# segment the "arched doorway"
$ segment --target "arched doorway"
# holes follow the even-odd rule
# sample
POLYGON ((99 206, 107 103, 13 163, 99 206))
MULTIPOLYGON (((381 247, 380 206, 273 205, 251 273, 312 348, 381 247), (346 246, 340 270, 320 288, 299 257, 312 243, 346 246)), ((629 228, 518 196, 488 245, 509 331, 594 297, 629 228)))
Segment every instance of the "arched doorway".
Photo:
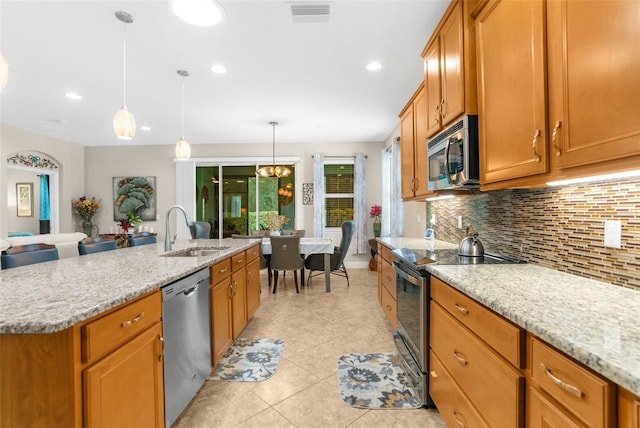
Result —
MULTIPOLYGON (((34 184, 33 188, 39 191, 41 176, 43 175, 48 177, 49 198, 49 228, 50 233, 59 233, 60 229, 59 186, 59 175, 60 169, 59 162, 47 154, 35 151, 21 152, 10 154, 6 159, 7 175, 7 189, 8 195, 15 194, 16 184, 18 180, 34 184)), ((9 197, 7 217, 11 225, 11 219, 17 216, 17 205, 16 198, 9 197)), ((33 191, 32 195, 34 207, 34 218, 39 211, 40 192, 33 191)), ((18 230, 9 230, 9 232, 21 232, 18 230)), ((36 226, 31 226, 32 231, 36 226)), ((39 231, 39 226, 35 231, 39 231)), ((15 224, 20 225, 17 221, 15 224)))

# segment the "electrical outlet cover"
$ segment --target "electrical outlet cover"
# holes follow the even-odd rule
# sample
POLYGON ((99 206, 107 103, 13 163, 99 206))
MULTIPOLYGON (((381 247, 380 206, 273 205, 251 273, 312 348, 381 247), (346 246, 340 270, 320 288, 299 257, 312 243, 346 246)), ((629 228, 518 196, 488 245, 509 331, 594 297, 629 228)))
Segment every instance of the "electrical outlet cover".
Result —
POLYGON ((604 225, 604 246, 611 248, 621 248, 621 221, 609 220, 605 220, 604 225))

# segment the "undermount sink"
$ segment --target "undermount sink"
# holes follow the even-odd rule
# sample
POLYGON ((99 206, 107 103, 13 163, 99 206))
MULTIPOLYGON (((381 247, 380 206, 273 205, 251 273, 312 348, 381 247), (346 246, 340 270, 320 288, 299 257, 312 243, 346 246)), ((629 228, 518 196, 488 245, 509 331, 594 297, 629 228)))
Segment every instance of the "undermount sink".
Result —
POLYGON ((228 246, 215 246, 217 247, 195 248, 191 248, 175 252, 168 254, 164 254, 161 256, 170 257, 195 257, 208 256, 215 255, 222 251, 231 248, 228 246))

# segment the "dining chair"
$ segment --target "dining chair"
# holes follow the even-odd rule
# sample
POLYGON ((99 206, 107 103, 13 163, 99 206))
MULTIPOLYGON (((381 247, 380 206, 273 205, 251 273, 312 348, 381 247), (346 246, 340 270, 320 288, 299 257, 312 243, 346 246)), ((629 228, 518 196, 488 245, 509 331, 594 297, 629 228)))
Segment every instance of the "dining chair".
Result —
MULTIPOLYGON (((347 280, 347 284, 349 287, 349 277, 344 262, 346 256, 353 236, 354 226, 354 221, 344 221, 341 227, 342 231, 342 236, 340 246, 334 248, 334 253, 330 255, 330 263, 331 273, 334 274, 345 277, 347 280)), ((309 270, 309 274, 307 278, 307 283, 310 287, 312 277, 323 274, 324 272, 324 254, 310 254, 305 260, 305 268, 309 270)))
POLYGON ((155 244, 157 242, 156 237, 148 232, 142 232, 138 233, 134 233, 128 237, 128 246, 131 247, 151 244, 155 244))
POLYGON ((59 256, 57 248, 53 245, 41 243, 36 243, 34 244, 30 244, 12 247, 2 251, 0 258, 1 269, 6 269, 49 261, 58 260, 59 256))
POLYGON ((115 239, 108 239, 101 237, 97 236, 92 238, 86 238, 78 242, 78 247, 79 255, 84 255, 102 252, 104 251, 117 250, 117 244, 115 239))
MULTIPOLYGON (((272 271, 270 265, 270 261, 271 255, 264 255, 262 250, 262 246, 260 243, 259 247, 260 269, 267 269, 268 277, 268 287, 270 291, 272 282, 272 271)), ((232 239, 252 239, 256 240, 262 238, 259 236, 252 236, 237 234, 232 234, 232 239)))
POLYGON ((304 259, 300 254, 300 236, 271 236, 270 239, 272 250, 270 265, 274 275, 273 288, 273 293, 275 293, 277 288, 279 272, 294 271, 294 280, 296 288, 296 292, 299 293, 298 279, 297 272, 299 269, 304 277, 304 259))
POLYGON ((197 221, 192 223, 189 227, 192 239, 210 239, 211 224, 207 222, 201 221, 197 221))

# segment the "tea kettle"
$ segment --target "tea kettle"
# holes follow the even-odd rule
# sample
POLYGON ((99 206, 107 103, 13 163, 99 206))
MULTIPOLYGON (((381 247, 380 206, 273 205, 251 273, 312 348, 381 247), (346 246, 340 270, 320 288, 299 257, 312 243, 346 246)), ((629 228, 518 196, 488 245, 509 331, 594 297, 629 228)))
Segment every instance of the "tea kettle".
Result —
POLYGON ((466 228, 466 236, 461 242, 459 246, 459 255, 469 257, 482 257, 484 254, 484 249, 483 245, 479 239, 474 227, 471 225, 466 228))

